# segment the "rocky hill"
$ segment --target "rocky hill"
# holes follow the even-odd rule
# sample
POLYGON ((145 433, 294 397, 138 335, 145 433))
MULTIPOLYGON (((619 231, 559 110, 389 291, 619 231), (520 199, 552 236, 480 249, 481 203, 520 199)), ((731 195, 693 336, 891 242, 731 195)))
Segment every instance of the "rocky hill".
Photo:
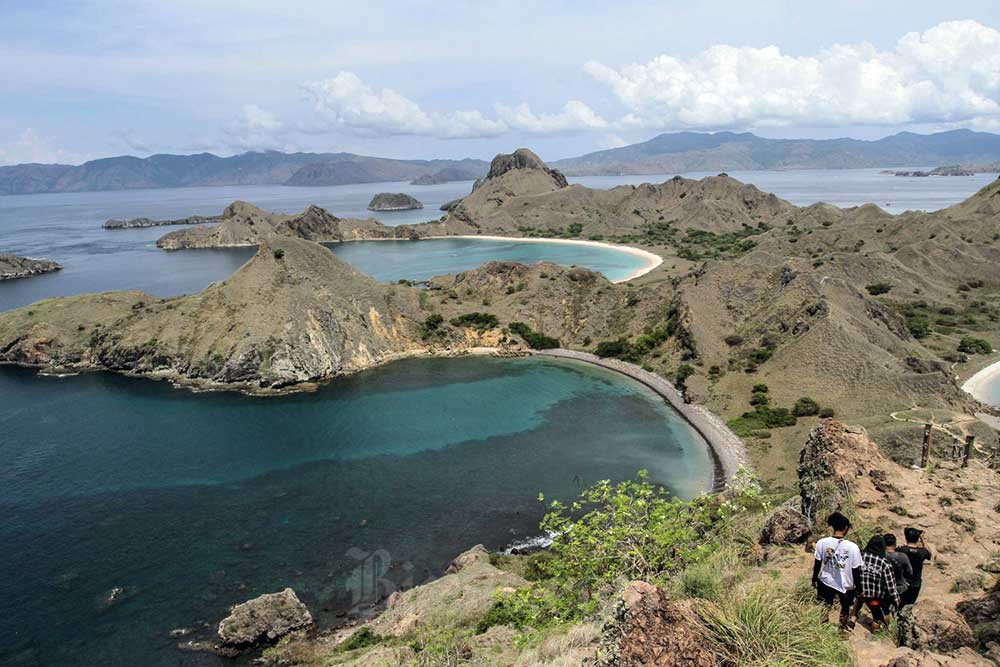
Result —
POLYGON ((0 280, 4 280, 29 277, 60 270, 63 267, 54 261, 27 258, 11 254, 0 253, 0 280))

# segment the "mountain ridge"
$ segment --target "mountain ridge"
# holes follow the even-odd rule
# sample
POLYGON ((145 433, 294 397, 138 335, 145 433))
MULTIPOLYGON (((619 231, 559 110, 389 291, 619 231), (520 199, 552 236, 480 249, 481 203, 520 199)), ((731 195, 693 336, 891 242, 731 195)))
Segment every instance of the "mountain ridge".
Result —
MULTIPOLYGON (((321 186, 394 181, 416 181, 419 185, 469 179, 486 173, 490 163, 477 159, 393 159, 342 152, 320 153, 264 151, 221 157, 207 152, 189 155, 158 154, 143 158, 124 156, 101 158, 78 165, 30 163, 0 167, 0 194, 21 194, 228 185, 268 185, 321 186)), ((810 168, 923 167, 944 164, 973 164, 1000 161, 1000 135, 966 130, 953 130, 925 135, 905 131, 873 141, 848 138, 824 139, 767 139, 748 132, 697 133, 691 132, 665 133, 639 143, 548 162, 550 166, 570 176, 673 173, 704 171, 810 168)))

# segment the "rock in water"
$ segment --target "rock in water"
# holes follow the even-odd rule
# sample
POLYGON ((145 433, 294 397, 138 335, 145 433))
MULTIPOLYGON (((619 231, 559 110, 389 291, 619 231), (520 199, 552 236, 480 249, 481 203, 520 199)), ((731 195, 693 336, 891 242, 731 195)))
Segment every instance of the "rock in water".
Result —
POLYGON ((272 642, 293 631, 311 626, 314 621, 309 611, 290 587, 278 593, 266 594, 233 607, 229 616, 219 624, 218 635, 223 645, 228 647, 247 646, 263 641, 272 642))
POLYGON ((411 196, 404 193, 379 193, 374 196, 368 206, 368 210, 377 211, 393 211, 422 209, 423 205, 420 201, 411 196))

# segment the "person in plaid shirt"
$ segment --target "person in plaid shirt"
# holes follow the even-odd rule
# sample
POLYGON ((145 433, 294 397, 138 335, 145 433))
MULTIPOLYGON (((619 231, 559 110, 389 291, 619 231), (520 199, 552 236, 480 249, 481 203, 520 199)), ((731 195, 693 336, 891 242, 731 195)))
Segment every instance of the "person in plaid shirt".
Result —
POLYGON ((854 616, 857 616, 863 603, 868 607, 873 617, 872 633, 877 633, 886 622, 886 610, 892 603, 899 607, 899 599, 892 565, 886 556, 886 546, 883 536, 877 535, 869 540, 862 554, 863 561, 860 585, 860 595, 855 604, 854 616))

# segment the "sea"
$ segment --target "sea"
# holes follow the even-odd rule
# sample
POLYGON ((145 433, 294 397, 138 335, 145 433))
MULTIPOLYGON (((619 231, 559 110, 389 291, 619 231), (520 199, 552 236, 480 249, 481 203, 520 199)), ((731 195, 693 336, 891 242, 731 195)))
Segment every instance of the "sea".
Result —
MULTIPOLYGON (((194 393, 162 382, 97 373, 55 378, 13 366, 0 369, 0 665, 223 665, 221 657, 180 647, 209 638, 230 606, 266 592, 293 587, 324 628, 362 615, 391 592, 440 576, 452 557, 478 542, 497 550, 532 541, 545 508, 537 496, 569 500, 595 480, 632 478, 641 468, 679 497, 692 497, 710 488, 714 469, 704 441, 663 400, 640 383, 603 369, 560 359, 408 359, 328 383, 313 393, 261 399, 232 393, 194 393)), ((250 248, 165 252, 153 242, 172 227, 111 231, 100 228, 107 218, 165 218, 216 214, 237 198, 274 211, 296 212, 312 202, 346 218, 373 215, 391 225, 435 219, 440 204, 468 193, 471 182, 428 186, 385 183, 318 188, 254 186, 0 196, 0 251, 53 259, 66 267, 56 274, 0 283, 0 310, 20 307, 44 298, 93 291, 141 289, 159 297, 194 292, 231 274, 254 253, 250 248), (423 210, 372 214, 364 209, 374 192, 408 192, 425 203, 423 210)), ((453 240, 343 244, 332 251, 382 280, 416 279, 473 268, 490 259, 543 260, 594 268, 614 279, 635 270, 635 257, 613 250, 583 246, 453 240)), ((847 207, 872 201, 890 211, 937 209, 960 201, 993 179, 989 176, 906 179, 868 170, 729 173, 803 206, 820 200, 847 207)), ((570 178, 593 188, 667 180, 664 176, 570 178)))

